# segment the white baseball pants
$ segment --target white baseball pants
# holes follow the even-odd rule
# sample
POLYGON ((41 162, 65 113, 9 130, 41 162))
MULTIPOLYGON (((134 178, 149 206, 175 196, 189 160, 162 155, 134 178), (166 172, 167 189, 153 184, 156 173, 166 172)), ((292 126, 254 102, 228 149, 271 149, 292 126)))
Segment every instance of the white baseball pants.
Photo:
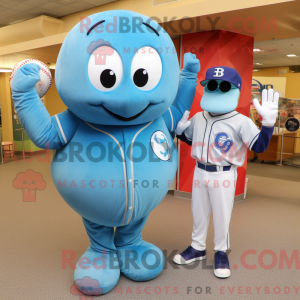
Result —
POLYGON ((229 247, 229 227, 234 200, 235 192, 235 186, 237 178, 237 172, 235 167, 228 171, 208 172, 197 167, 196 165, 194 173, 192 195, 192 205, 193 225, 192 242, 191 246, 195 249, 200 250, 206 250, 206 240, 211 211, 213 212, 214 235, 215 251, 226 251, 229 247))

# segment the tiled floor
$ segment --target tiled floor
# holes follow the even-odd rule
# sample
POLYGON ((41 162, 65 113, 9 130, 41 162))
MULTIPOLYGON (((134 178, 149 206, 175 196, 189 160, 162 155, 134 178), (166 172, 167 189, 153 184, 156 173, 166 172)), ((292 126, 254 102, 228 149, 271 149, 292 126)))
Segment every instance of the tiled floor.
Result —
MULTIPOLYGON (((289 258, 293 252, 299 259, 300 197, 300 186, 298 182, 258 176, 260 171, 255 173, 252 167, 249 183, 246 201, 234 205, 230 230, 231 242, 231 251, 229 255, 233 275, 227 280, 220 280, 214 277, 211 267, 213 263, 213 227, 211 223, 208 232, 207 245, 208 257, 206 262, 186 267, 177 267, 171 262, 172 252, 185 249, 191 242, 192 219, 190 209, 190 201, 167 195, 163 201, 151 214, 143 232, 143 238, 163 249, 169 257, 165 269, 159 277, 149 282, 133 282, 122 276, 117 286, 119 295, 115 289, 103 296, 103 299, 193 299, 272 299, 299 299, 300 287, 296 296, 296 290, 299 286, 299 269, 297 270, 294 262, 289 270, 285 262, 282 269, 280 262, 286 252, 289 258), (290 291, 288 295, 284 295, 284 290, 290 291), (249 254, 243 261, 243 254, 249 254), (254 265, 253 269, 249 269, 249 265, 254 265)), ((2 289, 0 299, 11 300, 21 299, 26 300, 54 300, 80 299, 79 295, 73 295, 70 290, 73 283, 73 271, 70 266, 64 267, 62 263, 63 251, 67 250, 75 254, 74 263, 90 245, 80 217, 63 200, 55 189, 50 173, 50 162, 39 162, 35 159, 30 162, 23 161, 0 164, 0 199, 1 203, 0 216, 0 264, 1 268, 0 283, 2 289), (24 202, 22 190, 14 187, 13 182, 19 172, 23 172, 30 169, 41 174, 46 184, 46 189, 36 191, 36 202, 24 202)))

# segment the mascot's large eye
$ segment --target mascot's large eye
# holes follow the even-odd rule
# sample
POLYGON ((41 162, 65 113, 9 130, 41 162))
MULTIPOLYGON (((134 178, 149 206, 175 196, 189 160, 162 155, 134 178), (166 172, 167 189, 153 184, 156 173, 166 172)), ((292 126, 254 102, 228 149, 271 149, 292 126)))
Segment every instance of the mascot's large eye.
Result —
POLYGON ((139 89, 146 91, 152 90, 159 83, 162 73, 162 63, 159 55, 157 51, 152 48, 147 46, 140 49, 138 51, 135 55, 132 61, 131 70, 131 76, 134 83, 139 89))
POLYGON ((122 78, 123 72, 123 68, 122 61, 118 53, 112 48, 108 46, 99 46, 91 55, 88 65, 88 75, 91 82, 93 86, 97 89, 101 91, 109 91, 115 89, 119 84, 122 78))

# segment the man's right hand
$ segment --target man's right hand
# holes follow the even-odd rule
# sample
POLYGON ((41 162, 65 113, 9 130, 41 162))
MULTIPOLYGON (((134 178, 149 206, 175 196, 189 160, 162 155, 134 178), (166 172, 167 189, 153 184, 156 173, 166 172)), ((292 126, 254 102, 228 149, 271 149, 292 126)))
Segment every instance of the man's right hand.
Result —
POLYGON ((253 103, 258 113, 263 117, 262 124, 264 126, 269 127, 273 127, 276 121, 278 115, 278 111, 279 93, 277 92, 274 93, 273 89, 269 89, 269 90, 264 89, 262 92, 262 104, 261 106, 257 98, 253 99, 253 103))
POLYGON ((191 121, 188 121, 189 116, 190 112, 189 111, 185 111, 185 112, 182 117, 180 121, 178 123, 175 131, 176 135, 179 135, 180 136, 183 132, 191 123, 191 121))
POLYGON ((36 83, 40 80, 40 76, 39 74, 40 68, 37 64, 31 63, 23 66, 18 69, 14 75, 13 79, 11 81, 11 86, 12 92, 21 93, 29 92, 31 90, 35 88, 36 83))

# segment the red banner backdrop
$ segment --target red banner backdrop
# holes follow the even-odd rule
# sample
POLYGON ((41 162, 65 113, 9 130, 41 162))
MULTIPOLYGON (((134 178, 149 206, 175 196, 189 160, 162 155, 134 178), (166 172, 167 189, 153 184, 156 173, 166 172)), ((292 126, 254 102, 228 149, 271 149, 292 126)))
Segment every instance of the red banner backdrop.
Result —
MULTIPOLYGON (((252 80, 253 60, 253 54, 254 38, 249 36, 243 35, 236 33, 219 30, 187 34, 182 36, 182 62, 184 53, 188 52, 195 53, 201 64, 201 70, 198 75, 197 88, 195 98, 191 110, 190 117, 201 111, 200 102, 204 88, 198 83, 205 79, 206 69, 218 66, 228 66, 236 69, 242 78, 242 86, 240 98, 238 106, 236 110, 248 117, 250 114, 250 107, 252 80)), ((179 191, 192 192, 192 182, 195 165, 195 161, 190 156, 191 147, 180 141, 180 157, 179 180, 179 191)), ((238 169, 238 179, 236 189, 236 195, 244 194, 244 190, 246 174, 247 158, 244 165, 238 169)))

